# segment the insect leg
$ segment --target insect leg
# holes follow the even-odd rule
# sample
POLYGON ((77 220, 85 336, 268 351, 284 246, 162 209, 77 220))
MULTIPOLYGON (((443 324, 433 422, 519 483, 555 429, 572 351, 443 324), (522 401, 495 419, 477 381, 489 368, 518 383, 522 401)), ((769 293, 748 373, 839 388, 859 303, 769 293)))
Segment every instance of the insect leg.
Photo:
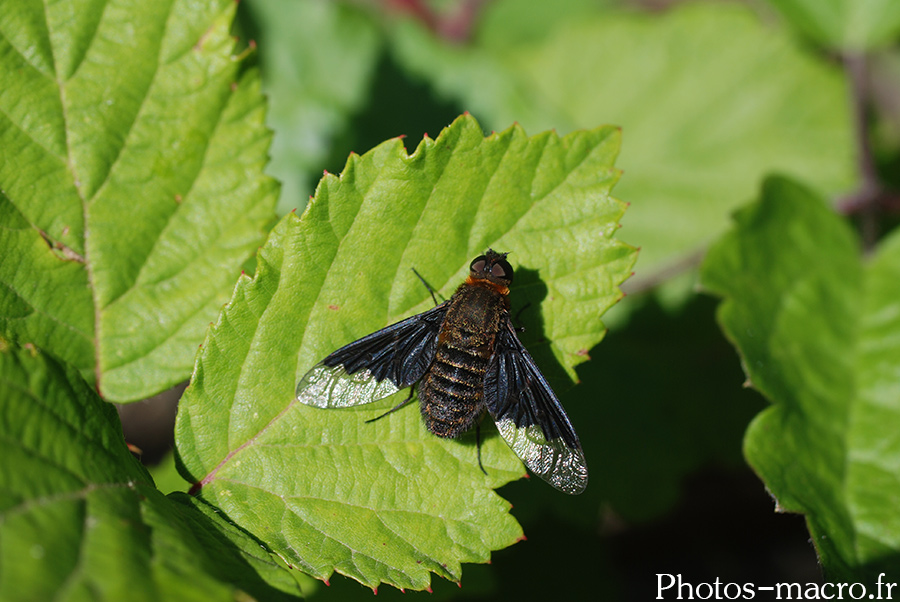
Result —
POLYGON ((479 466, 482 472, 487 476, 487 472, 483 466, 481 456, 481 448, 480 425, 480 419, 476 424, 476 439, 477 457, 479 466))
POLYGON ((518 324, 520 321, 521 314, 532 304, 529 302, 520 308, 521 309, 517 312, 512 324, 517 332, 525 332, 525 326, 519 326, 518 324))
POLYGON ((414 384, 410 389, 409 395, 399 404, 393 408, 389 410, 383 414, 369 420, 366 420, 365 423, 371 423, 376 421, 400 409, 409 404, 412 400, 414 392, 415 386, 414 384))
POLYGON ((419 279, 430 293, 436 306, 439 304, 436 296, 436 292, 428 283, 415 269, 416 268, 411 268, 412 270, 419 279))

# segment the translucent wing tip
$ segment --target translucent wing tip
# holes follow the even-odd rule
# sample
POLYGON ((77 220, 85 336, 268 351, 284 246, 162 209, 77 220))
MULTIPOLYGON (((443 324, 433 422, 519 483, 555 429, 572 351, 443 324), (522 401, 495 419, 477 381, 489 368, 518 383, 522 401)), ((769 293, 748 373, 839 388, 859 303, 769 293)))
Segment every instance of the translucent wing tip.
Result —
POLYGON ((561 439, 547 440, 540 426, 534 425, 519 427, 510 419, 500 419, 496 423, 501 436, 532 473, 538 476, 560 491, 574 495, 582 493, 586 488, 588 480, 588 472, 583 452, 580 447, 570 447, 561 439))
POLYGON ((304 375, 298 384, 296 390, 296 398, 300 403, 320 408, 339 408, 356 406, 380 400, 398 391, 398 387, 388 379, 379 381, 372 377, 370 370, 362 370, 349 375, 342 365, 328 366, 321 362, 304 375))

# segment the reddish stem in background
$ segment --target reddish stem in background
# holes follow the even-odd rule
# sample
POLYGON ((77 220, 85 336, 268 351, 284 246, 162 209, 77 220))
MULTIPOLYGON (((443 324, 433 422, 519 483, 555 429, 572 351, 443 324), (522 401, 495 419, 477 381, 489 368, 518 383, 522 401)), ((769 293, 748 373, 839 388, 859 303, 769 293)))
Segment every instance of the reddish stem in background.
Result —
POLYGON ((877 238, 877 222, 878 200, 882 190, 878 177, 871 146, 871 139, 869 129, 870 101, 867 60, 864 53, 848 53, 843 56, 843 62, 851 83, 851 97, 853 116, 853 122, 856 144, 857 165, 861 178, 861 184, 858 190, 840 204, 841 211, 845 213, 858 213, 861 220, 862 238, 867 249, 872 248, 877 238))
POLYGON ((443 15, 439 14, 432 9, 425 0, 382 0, 385 7, 396 12, 408 14, 421 22, 433 32, 444 39, 457 42, 469 39, 481 8, 488 0, 461 0, 453 13, 443 15))
POLYGON ((873 250, 878 238, 878 217, 883 213, 900 213, 900 195, 887 189, 879 177, 873 153, 870 132, 870 121, 872 102, 872 89, 868 71, 868 57, 862 52, 845 54, 842 59, 851 83, 851 97, 856 145, 857 165, 861 178, 861 183, 857 190, 839 201, 836 208, 845 215, 859 215, 862 240, 866 250, 873 250))

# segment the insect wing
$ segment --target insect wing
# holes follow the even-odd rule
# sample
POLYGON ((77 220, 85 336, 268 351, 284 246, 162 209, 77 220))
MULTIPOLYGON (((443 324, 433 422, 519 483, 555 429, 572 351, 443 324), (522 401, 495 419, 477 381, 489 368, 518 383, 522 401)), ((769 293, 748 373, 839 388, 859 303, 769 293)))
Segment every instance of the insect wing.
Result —
POLYGON ((388 396, 420 380, 434 359, 440 328, 447 310, 448 301, 432 309, 386 327, 338 349, 312 368, 299 382, 296 391, 297 399, 304 404, 322 408, 340 408, 370 403, 388 396))
POLYGON ((498 335, 494 353, 485 376, 485 399, 487 407, 502 437, 530 471, 565 493, 578 494, 584 491, 588 478, 586 463, 580 443, 562 406, 530 355, 518 339, 509 318, 505 316, 498 335))

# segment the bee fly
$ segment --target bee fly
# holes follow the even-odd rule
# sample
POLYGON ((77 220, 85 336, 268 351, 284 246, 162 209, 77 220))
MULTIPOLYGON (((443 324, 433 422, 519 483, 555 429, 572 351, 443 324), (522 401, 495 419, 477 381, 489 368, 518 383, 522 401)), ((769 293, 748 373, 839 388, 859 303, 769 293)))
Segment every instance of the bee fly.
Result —
MULTIPOLYGON (((527 350, 518 339, 510 317, 509 288, 514 276, 506 255, 490 250, 470 262, 470 274, 450 299, 429 310, 396 323, 336 350, 306 373, 297 386, 297 399, 304 404, 322 408, 342 408, 373 402, 417 383, 422 415, 427 429, 439 437, 456 438, 472 427, 486 409, 503 439, 532 472, 565 493, 580 494, 587 485, 587 465, 578 438, 560 403, 527 350)), ((412 390, 406 400, 387 413, 393 412, 412 401, 412 390)))

